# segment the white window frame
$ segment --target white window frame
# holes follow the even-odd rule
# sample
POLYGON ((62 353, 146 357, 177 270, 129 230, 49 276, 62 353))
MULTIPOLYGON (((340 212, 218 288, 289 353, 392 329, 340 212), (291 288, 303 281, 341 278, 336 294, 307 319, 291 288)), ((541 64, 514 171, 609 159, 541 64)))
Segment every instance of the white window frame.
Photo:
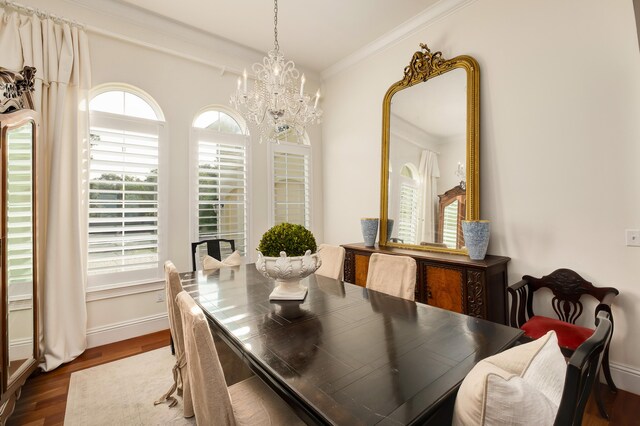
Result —
POLYGON ((199 182, 199 161, 198 142, 202 140, 208 142, 244 146, 245 150, 247 179, 246 192, 246 224, 245 235, 246 241, 244 257, 249 257, 253 252, 251 227, 252 219, 252 153, 250 139, 246 124, 237 114, 226 107, 215 105, 200 110, 194 118, 194 122, 202 113, 213 110, 222 112, 232 117, 241 127, 243 134, 235 134, 225 133, 210 129, 191 127, 189 141, 189 198, 190 202, 189 227, 192 242, 199 241, 199 212, 198 208, 199 196, 198 186, 199 182))
MULTIPOLYGON (((148 102, 161 120, 155 120, 147 119, 99 111, 89 111, 89 130, 93 126, 101 127, 124 128, 131 131, 150 132, 157 132, 158 136, 158 267, 93 275, 89 275, 87 270, 87 291, 92 292, 132 286, 145 283, 156 282, 164 278, 163 263, 167 259, 168 217, 168 186, 169 180, 167 135, 168 133, 167 124, 159 107, 149 95, 140 90, 124 84, 108 84, 99 86, 91 91, 90 99, 102 93, 110 91, 125 91, 138 96, 148 102)), ((86 248, 87 258, 89 251, 88 246, 89 184, 90 162, 91 149, 89 140, 86 152, 86 195, 87 205, 86 209, 87 219, 87 243, 86 248)))
MULTIPOLYGON (((309 189, 308 200, 309 223, 305 227, 313 232, 314 217, 313 212, 313 165, 312 150, 310 144, 299 144, 287 142, 283 142, 277 143, 269 142, 268 149, 268 158, 269 192, 270 194, 268 203, 269 207, 268 212, 268 219, 270 226, 275 226, 275 179, 274 174, 275 170, 274 163, 276 153, 287 153, 307 156, 308 172, 308 187, 309 189)), ((305 141, 307 139, 305 134, 305 141)))

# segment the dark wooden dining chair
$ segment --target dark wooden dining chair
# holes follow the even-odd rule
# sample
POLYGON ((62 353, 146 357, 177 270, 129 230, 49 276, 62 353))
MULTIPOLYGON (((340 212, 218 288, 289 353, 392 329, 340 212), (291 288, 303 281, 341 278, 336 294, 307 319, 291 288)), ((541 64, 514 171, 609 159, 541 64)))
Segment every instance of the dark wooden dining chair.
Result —
POLYGON ((206 244, 207 250, 207 254, 213 257, 218 260, 222 261, 221 248, 221 243, 229 244, 231 252, 235 251, 235 241, 231 239, 209 239, 191 243, 192 264, 192 268, 195 273, 197 267, 196 262, 198 247, 203 244, 206 244))
MULTIPOLYGON (((580 300, 582 296, 588 295, 600 301, 595 310, 596 325, 598 321, 598 315, 602 312, 607 312, 613 333, 613 318, 611 308, 612 300, 619 294, 618 290, 612 287, 595 287, 592 283, 585 280, 577 273, 569 269, 559 269, 541 278, 535 278, 528 275, 523 276, 522 280, 508 288, 511 300, 510 322, 512 326, 522 329, 525 333, 523 337, 525 341, 539 338, 552 329, 556 332, 561 350, 566 357, 572 356, 578 347, 582 344, 594 333, 593 329, 576 325, 576 321, 581 315, 584 309, 583 305, 580 300), (533 305, 534 292, 544 288, 549 289, 552 293, 551 305, 558 319, 533 314, 533 305)), ((614 383, 611 375, 609 363, 609 342, 603 347, 601 363, 603 373, 611 391, 616 392, 617 388, 614 383)), ((596 398, 601 416, 608 419, 600 394, 596 391, 596 398)))
POLYGON ((563 391, 557 415, 554 424, 556 426, 581 426, 585 407, 594 384, 598 387, 597 379, 599 374, 601 361, 604 351, 609 345, 613 329, 613 325, 607 312, 603 310, 598 313, 595 332, 575 350, 568 363, 563 391))

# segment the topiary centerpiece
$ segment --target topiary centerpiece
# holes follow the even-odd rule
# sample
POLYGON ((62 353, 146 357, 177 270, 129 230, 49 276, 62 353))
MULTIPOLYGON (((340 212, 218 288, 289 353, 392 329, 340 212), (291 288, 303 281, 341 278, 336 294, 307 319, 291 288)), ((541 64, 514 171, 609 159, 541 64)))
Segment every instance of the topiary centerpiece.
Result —
POLYGON ((321 266, 321 261, 316 253, 317 247, 316 240, 312 233, 303 226, 289 223, 283 223, 273 227, 263 234, 258 247, 259 255, 256 264, 256 268, 263 276, 275 280, 277 285, 270 296, 270 300, 304 300, 308 289, 300 284, 300 280, 315 272, 321 266))

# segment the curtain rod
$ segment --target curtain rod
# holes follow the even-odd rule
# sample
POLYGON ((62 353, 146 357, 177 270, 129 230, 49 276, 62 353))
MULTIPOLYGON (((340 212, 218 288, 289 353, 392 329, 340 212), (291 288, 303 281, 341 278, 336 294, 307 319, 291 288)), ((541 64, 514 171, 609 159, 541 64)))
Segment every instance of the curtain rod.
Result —
POLYGON ((74 20, 66 18, 61 17, 46 11, 5 0, 0 0, 0 6, 12 9, 18 12, 29 15, 35 15, 42 19, 50 19, 57 23, 63 23, 83 29, 85 29, 85 25, 74 20))

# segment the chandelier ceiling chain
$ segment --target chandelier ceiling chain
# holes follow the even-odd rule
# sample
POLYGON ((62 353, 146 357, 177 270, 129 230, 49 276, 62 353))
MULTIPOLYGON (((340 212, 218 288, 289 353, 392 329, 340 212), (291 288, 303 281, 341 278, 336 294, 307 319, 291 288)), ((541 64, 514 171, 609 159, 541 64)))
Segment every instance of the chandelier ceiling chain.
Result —
POLYGON ((278 24, 278 1, 274 0, 274 49, 275 51, 279 51, 278 32, 277 26, 278 24))
POLYGON ((299 139, 304 135, 306 124, 319 123, 322 112, 318 107, 318 103, 320 95, 319 90, 315 94, 313 106, 310 95, 304 94, 305 76, 296 69, 293 61, 285 60, 284 55, 279 51, 278 32, 278 1, 274 0, 274 49, 270 51, 261 63, 254 63, 252 68, 255 79, 251 92, 247 87, 247 73, 245 68, 242 78, 238 79, 236 92, 231 96, 231 103, 245 118, 249 123, 258 126, 260 143, 264 140, 273 141, 290 140, 289 135, 295 135, 299 139))

